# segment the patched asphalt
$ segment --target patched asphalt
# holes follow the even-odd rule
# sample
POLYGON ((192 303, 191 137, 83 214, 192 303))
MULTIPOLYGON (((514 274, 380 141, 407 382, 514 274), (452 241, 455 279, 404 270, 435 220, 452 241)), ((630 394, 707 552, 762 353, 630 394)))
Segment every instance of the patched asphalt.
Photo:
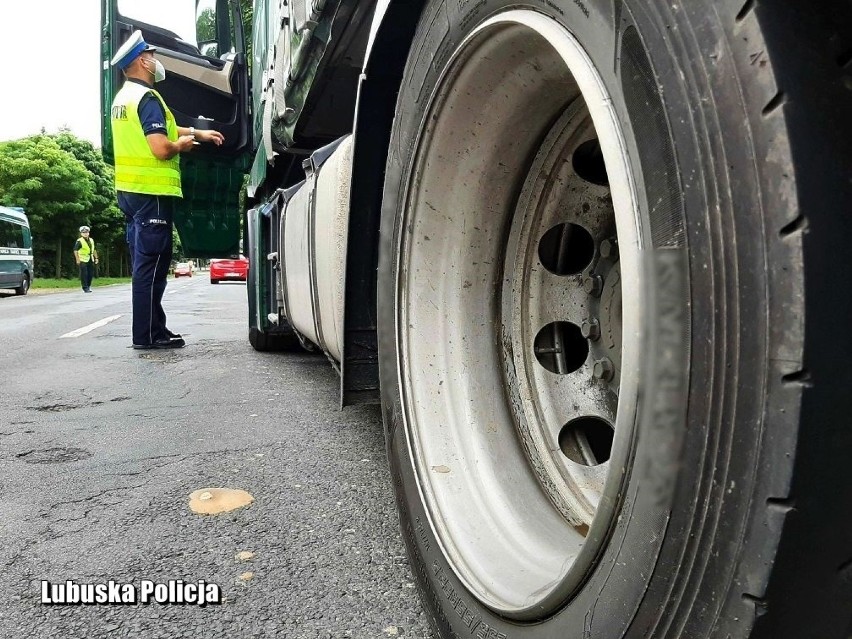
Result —
POLYGON ((0 589, 0 637, 255 637, 334 638, 433 637, 420 604, 404 552, 385 455, 380 413, 376 407, 338 408, 339 379, 323 356, 308 353, 264 354, 253 351, 246 340, 244 284, 210 285, 203 276, 169 283, 165 303, 171 329, 184 333, 189 346, 178 351, 132 351, 130 344, 129 286, 20 298, 0 297, 0 348, 4 368, 0 390, 0 589), (220 585, 225 603, 201 608, 191 605, 50 606, 40 603, 40 584, 45 579, 57 584, 69 579, 82 583, 202 580, 220 585), (246 490, 255 500, 247 506, 219 515, 198 515, 189 510, 189 494, 208 487, 246 490), (61 335, 118 313, 122 317, 81 337, 60 339, 61 335))

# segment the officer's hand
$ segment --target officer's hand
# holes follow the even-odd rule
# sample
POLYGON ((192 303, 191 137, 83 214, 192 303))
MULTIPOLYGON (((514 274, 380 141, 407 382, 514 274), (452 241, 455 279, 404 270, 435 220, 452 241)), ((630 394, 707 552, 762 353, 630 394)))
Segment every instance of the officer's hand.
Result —
POLYGON ((217 146, 221 146, 225 140, 224 136, 220 132, 212 130, 196 130, 195 137, 202 142, 211 142, 217 146))
POLYGON ((184 152, 191 151, 193 147, 194 143, 194 137, 190 135, 180 136, 176 142, 179 152, 184 152))

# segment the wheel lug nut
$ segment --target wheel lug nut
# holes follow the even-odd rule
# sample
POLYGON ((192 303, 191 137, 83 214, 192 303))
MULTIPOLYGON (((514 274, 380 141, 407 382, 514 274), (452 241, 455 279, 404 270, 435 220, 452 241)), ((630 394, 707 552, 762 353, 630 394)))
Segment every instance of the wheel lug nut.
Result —
POLYGON ((584 282, 584 289, 587 294, 594 297, 600 297, 602 291, 603 283, 601 276, 597 275, 589 275, 584 282))
POLYGON ((614 239, 606 239, 601 242, 599 250, 602 258, 615 261, 618 257, 618 251, 617 240, 613 238, 614 239))
POLYGON ((603 358, 596 361, 593 366, 593 373, 594 377, 603 381, 608 382, 613 379, 615 371, 613 363, 607 358, 603 358))
POLYGON ((599 323, 597 319, 588 319, 583 321, 581 328, 581 333, 583 337, 591 341, 595 341, 600 338, 601 332, 599 323))

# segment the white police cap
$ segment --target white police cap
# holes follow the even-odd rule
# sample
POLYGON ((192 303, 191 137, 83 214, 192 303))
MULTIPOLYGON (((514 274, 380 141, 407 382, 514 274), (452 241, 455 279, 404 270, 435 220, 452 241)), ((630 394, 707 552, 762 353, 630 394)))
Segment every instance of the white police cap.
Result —
POLYGON ((90 227, 86 226, 82 226, 79 228, 79 232, 81 233, 90 231, 90 227))
POLYGON ((156 48, 151 46, 146 43, 140 30, 135 30, 127 40, 121 46, 116 53, 111 62, 112 66, 117 66, 123 70, 128 66, 144 51, 156 51, 156 48))

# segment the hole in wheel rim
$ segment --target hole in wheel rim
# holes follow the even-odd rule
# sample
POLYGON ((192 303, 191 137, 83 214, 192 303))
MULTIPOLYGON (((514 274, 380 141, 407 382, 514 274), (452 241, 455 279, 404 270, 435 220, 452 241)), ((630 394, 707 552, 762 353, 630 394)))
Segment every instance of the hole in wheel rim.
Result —
POLYGON ((581 272, 589 266, 594 256, 595 246, 594 240, 589 232, 581 226, 573 223, 563 223, 555 226, 548 230, 541 239, 539 245, 539 258, 543 266, 550 272, 560 276, 573 275, 581 272))
POLYGON ((589 342, 583 337, 580 327, 570 322, 552 322, 541 329, 535 338, 534 349, 536 358, 541 365, 552 373, 561 374, 566 374, 574 372, 582 366, 588 357, 589 349, 589 342))
POLYGON ((602 152, 598 139, 593 139, 581 144, 576 150, 572 159, 573 168, 580 177, 588 182, 601 186, 608 186, 609 182, 602 152))
POLYGON ((614 437, 614 431, 611 424, 604 420, 596 417, 582 417, 571 421, 562 428, 559 437, 560 448, 565 456, 573 462, 586 466, 595 466, 609 461, 611 455, 614 437))

